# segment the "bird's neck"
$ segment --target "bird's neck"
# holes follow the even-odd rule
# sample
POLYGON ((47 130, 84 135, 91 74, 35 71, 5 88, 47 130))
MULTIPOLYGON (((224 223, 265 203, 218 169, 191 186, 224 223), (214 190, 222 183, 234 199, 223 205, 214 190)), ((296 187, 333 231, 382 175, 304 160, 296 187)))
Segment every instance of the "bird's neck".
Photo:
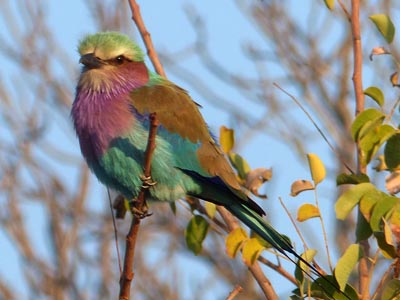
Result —
POLYGON ((78 92, 82 91, 96 95, 99 94, 103 97, 110 98, 114 98, 114 97, 124 93, 128 93, 134 89, 142 86, 148 83, 149 79, 149 71, 143 62, 130 62, 123 66, 117 67, 107 67, 96 69, 84 69, 79 79, 78 86, 78 92))
POLYGON ((111 141, 115 138, 124 134, 132 125, 135 120, 131 110, 131 106, 129 102, 129 94, 133 89, 138 88, 146 84, 150 78, 147 69, 143 64, 136 63, 129 68, 119 69, 117 71, 107 70, 97 69, 84 71, 81 75, 77 89, 76 96, 72 109, 72 115, 81 146, 81 150, 88 161, 103 154, 111 141))

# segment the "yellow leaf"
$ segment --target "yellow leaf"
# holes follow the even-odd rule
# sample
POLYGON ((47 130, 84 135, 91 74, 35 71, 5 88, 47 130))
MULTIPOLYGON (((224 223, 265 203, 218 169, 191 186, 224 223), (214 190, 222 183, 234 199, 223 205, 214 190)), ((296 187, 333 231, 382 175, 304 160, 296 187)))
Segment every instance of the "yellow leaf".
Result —
POLYGON ((213 203, 206 201, 205 202, 205 207, 207 214, 210 218, 213 218, 215 216, 216 210, 216 205, 213 203))
POLYGON ((234 145, 234 130, 232 129, 230 129, 224 126, 221 126, 220 129, 220 141, 221 147, 224 153, 229 153, 232 149, 234 145))
POLYGON ((392 74, 391 73, 390 80, 391 82, 393 87, 400 87, 398 79, 398 73, 397 71, 395 72, 392 74))
POLYGON ((326 175, 326 171, 324 166, 322 162, 316 154, 307 154, 311 175, 315 185, 319 184, 325 177, 326 175))
POLYGON ((297 218, 298 221, 301 222, 305 221, 311 218, 319 217, 320 215, 319 209, 315 205, 309 204, 306 203, 301 206, 298 211, 297 218))
POLYGON ((254 238, 257 239, 260 244, 265 248, 272 248, 272 245, 266 241, 261 237, 254 231, 251 231, 250 236, 250 238, 254 238))
POLYGON ((302 192, 308 190, 313 190, 314 188, 313 184, 310 181, 306 180, 298 180, 294 182, 293 182, 291 186, 291 193, 290 195, 294 197, 301 193, 302 192))
POLYGON ((397 205, 396 205, 390 218, 390 222, 393 227, 393 225, 400 226, 400 207, 397 205))
POLYGON ((393 235, 397 244, 400 240, 400 215, 399 206, 396 206, 396 210, 395 208, 390 218, 390 228, 393 235))
POLYGON ((390 245, 394 246, 394 243, 391 228, 390 230, 390 226, 385 219, 383 219, 384 229, 385 240, 388 245, 390 245))
POLYGON ((332 11, 334 8, 335 0, 324 0, 325 4, 326 5, 328 9, 332 11))
POLYGON ((234 258, 240 249, 243 242, 248 239, 248 237, 246 231, 242 228, 238 227, 230 232, 226 238, 225 242, 227 255, 232 258, 234 258))
POLYGON ((242 250, 242 258, 246 265, 251 266, 257 259, 261 253, 265 248, 259 241, 257 238, 251 238, 244 243, 242 250))
MULTIPOLYGON (((310 267, 306 265, 303 261, 299 260, 295 270, 295 277, 297 281, 299 284, 303 284, 305 278, 303 273, 310 274, 310 267)), ((317 251, 313 249, 309 249, 304 252, 301 256, 306 262, 311 263, 317 253, 317 251)))

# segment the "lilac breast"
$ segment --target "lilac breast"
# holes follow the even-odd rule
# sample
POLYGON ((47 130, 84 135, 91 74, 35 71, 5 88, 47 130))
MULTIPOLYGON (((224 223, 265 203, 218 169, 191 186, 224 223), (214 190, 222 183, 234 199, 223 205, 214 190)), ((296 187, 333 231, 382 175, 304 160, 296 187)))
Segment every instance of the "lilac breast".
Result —
POLYGON ((84 70, 81 75, 71 113, 74 122, 74 126, 78 136, 82 153, 89 163, 96 161, 108 148, 110 141, 119 136, 123 135, 129 131, 135 121, 135 116, 132 112, 132 108, 129 101, 129 92, 136 88, 139 88, 147 83, 149 79, 149 73, 144 63, 131 61, 113 70, 105 69, 84 70))
POLYGON ((76 98, 72 108, 72 115, 76 132, 78 136, 82 153, 85 158, 89 163, 95 161, 106 151, 111 140, 128 132, 135 120, 130 108, 128 100, 128 93, 125 93, 112 96, 97 92, 89 92, 78 89, 76 98))

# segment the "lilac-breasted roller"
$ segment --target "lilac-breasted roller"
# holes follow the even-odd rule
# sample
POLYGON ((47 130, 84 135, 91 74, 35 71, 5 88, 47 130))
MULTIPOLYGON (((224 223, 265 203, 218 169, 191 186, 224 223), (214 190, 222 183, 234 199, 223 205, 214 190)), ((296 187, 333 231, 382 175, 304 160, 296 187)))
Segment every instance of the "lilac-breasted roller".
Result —
POLYGON ((76 96, 72 109, 72 117, 82 153, 89 167, 103 184, 119 192, 129 199, 137 197, 143 184, 143 164, 149 129, 149 114, 155 112, 160 125, 157 132, 155 149, 151 163, 151 178, 156 184, 149 187, 147 195, 153 200, 166 201, 174 201, 187 195, 197 197, 223 206, 285 256, 289 253, 302 260, 294 250, 290 242, 262 218, 264 211, 242 191, 235 174, 212 135, 199 110, 199 105, 191 99, 186 91, 168 80, 150 71, 144 63, 144 55, 140 48, 126 36, 115 32, 103 32, 85 37, 80 43, 78 49, 83 67, 76 90, 76 96))

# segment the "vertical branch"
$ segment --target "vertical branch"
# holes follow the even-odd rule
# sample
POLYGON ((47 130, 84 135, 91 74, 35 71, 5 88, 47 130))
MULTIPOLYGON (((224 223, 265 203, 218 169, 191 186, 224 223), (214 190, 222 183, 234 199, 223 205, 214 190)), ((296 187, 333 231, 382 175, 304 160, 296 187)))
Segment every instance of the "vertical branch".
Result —
MULTIPOLYGON (((131 223, 130 229, 126 238, 126 247, 123 267, 123 271, 121 275, 120 282, 120 289, 119 300, 130 300, 130 291, 131 283, 133 279, 134 275, 133 269, 133 265, 135 253, 135 247, 139 229, 141 220, 139 217, 134 216, 131 223)), ((144 177, 150 177, 151 173, 151 159, 156 146, 155 141, 157 131, 158 123, 156 117, 156 113, 152 113, 150 116, 150 126, 147 147, 145 152, 144 169, 144 177)), ((146 189, 142 188, 136 200, 137 209, 141 210, 145 201, 145 197, 146 189)))
MULTIPOLYGON (((119 300, 130 300, 130 295, 131 283, 134 277, 133 266, 135 251, 136 240, 137 240, 141 219, 138 217, 133 217, 130 228, 126 238, 126 245, 123 269, 120 280, 120 287, 119 300)), ((147 49, 147 52, 156 70, 160 75, 165 76, 161 63, 159 61, 153 46, 150 35, 145 26, 140 13, 140 9, 135 0, 128 0, 132 11, 132 17, 142 37, 147 49)), ((150 113, 150 126, 147 145, 145 153, 144 164, 144 177, 151 177, 151 159, 156 146, 155 142, 158 124, 156 113, 150 113)), ((142 209, 145 202, 146 189, 143 186, 136 200, 136 207, 140 210, 142 209)))
POLYGON ((132 14, 132 18, 136 25, 139 31, 147 50, 147 53, 157 73, 162 76, 166 77, 164 70, 158 58, 158 56, 155 50, 152 42, 150 33, 147 31, 140 13, 140 8, 138 4, 137 4, 135 0, 128 0, 131 8, 132 14))
POLYGON ((360 26, 359 15, 360 5, 359 0, 352 0, 351 25, 352 29, 353 41, 353 49, 354 65, 353 76, 352 78, 356 101, 356 115, 357 115, 364 110, 364 97, 362 85, 362 50, 361 39, 360 26))
MULTIPOLYGON (((351 0, 352 7, 351 16, 351 24, 353 39, 353 49, 354 65, 353 78, 352 76, 356 102, 356 109, 355 114, 357 115, 364 110, 364 97, 362 85, 362 52, 361 39, 359 15, 360 9, 360 0, 351 0)), ((364 254, 359 263, 359 290, 361 295, 361 299, 365 300, 369 299, 369 280, 368 261, 369 245, 368 240, 364 240, 359 242, 363 250, 364 254)), ((358 162, 358 173, 366 173, 366 167, 361 165, 361 151, 357 144, 358 162)))

